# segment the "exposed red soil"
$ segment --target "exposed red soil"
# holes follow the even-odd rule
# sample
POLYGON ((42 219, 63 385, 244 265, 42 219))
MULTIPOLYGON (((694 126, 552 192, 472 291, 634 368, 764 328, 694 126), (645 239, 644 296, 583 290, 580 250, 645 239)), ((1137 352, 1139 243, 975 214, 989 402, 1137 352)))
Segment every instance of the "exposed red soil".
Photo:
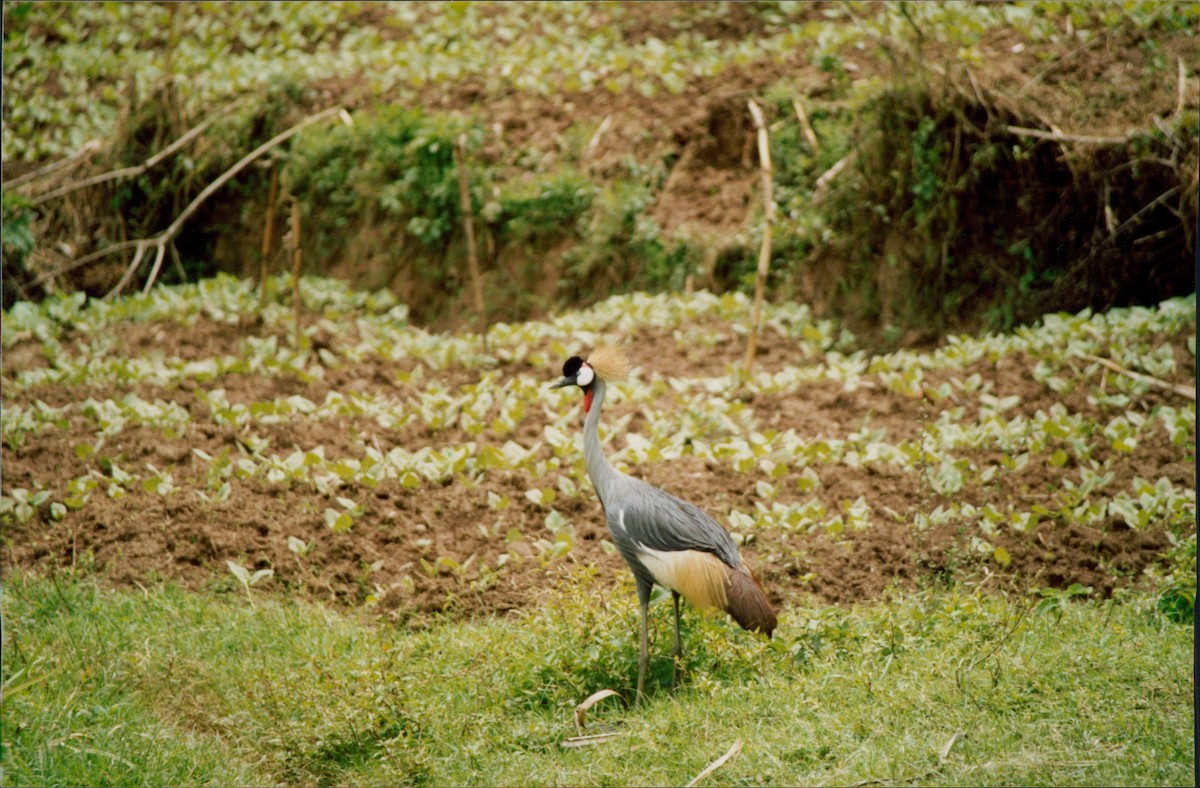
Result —
MULTIPOLYGON (((557 478, 489 470, 478 485, 461 478, 408 490, 397 482, 338 490, 365 510, 348 533, 333 533, 324 522, 323 511, 340 504, 308 486, 233 480, 229 499, 217 502, 195 451, 237 454, 248 435, 269 439, 271 453, 324 446, 328 457, 362 458, 366 447, 500 445, 511 437, 528 447, 542 435, 542 416, 531 408, 511 436, 467 435, 457 427, 435 431, 420 423, 390 431, 365 418, 306 419, 243 429, 214 423, 195 383, 171 389, 143 383, 132 390, 145 400, 172 400, 192 417, 182 435, 169 439, 157 428, 128 426, 105 440, 100 454, 142 476, 148 463, 172 473, 178 490, 165 498, 138 488, 115 500, 96 489, 86 507, 54 523, 44 511, 28 523, 5 529, 5 568, 93 567, 118 585, 167 578, 191 588, 235 589, 225 561, 276 571, 269 588, 346 605, 360 605, 370 594, 383 595, 376 609, 405 617, 436 611, 465 615, 498 613, 530 605, 569 563, 596 564, 608 583, 625 571, 619 556, 604 548, 608 531, 590 485, 584 482, 577 497, 560 496, 553 506, 574 525, 575 545, 567 557, 544 564, 532 543, 551 536, 543 524, 550 509, 527 500, 526 489, 556 486, 557 478), (488 505, 488 492, 508 497, 508 507, 496 512, 488 505), (289 535, 312 545, 302 557, 288 549, 289 535), (508 562, 490 581, 483 578, 504 553, 508 562)), ((1114 520, 1093 528, 1045 520, 1022 534, 1002 527, 988 541, 1007 550, 1012 562, 1003 567, 970 548, 975 526, 956 522, 915 531, 912 518, 945 502, 920 476, 878 464, 817 464, 818 486, 804 493, 795 485, 799 467, 773 482, 779 504, 819 499, 830 515, 861 497, 870 509, 871 527, 834 534, 778 530, 758 534, 742 549, 777 602, 849 603, 874 599, 893 586, 907 589, 959 578, 993 576, 997 585, 1063 587, 1077 581, 1105 594, 1138 581, 1144 568, 1160 561, 1169 539, 1162 522, 1135 531, 1114 520)), ((793 430, 806 439, 842 439, 867 425, 893 444, 920 439, 924 425, 950 404, 896 394, 868 374, 865 386, 849 393, 833 382, 813 382, 791 395, 744 397, 761 430, 793 430)), ((403 400, 416 392, 395 375, 414 364, 373 358, 331 369, 324 380, 309 385, 292 377, 226 376, 203 386, 224 389, 230 402, 247 403, 298 394, 319 403, 329 389, 386 393, 403 400)), ((16 448, 3 447, 3 490, 43 484, 60 498, 68 480, 99 466, 99 459, 77 457, 75 446, 96 441, 95 426, 78 413, 62 428, 50 428, 16 448)), ((691 456, 630 471, 724 518, 732 507, 746 512, 762 501, 754 485, 762 476, 691 456)), ((139 347, 185 358, 236 353, 236 340, 268 331, 247 323, 233 329, 201 317, 194 327, 165 322, 119 325, 111 332, 113 347, 135 355, 139 347)), ((729 328, 729 343, 701 351, 673 332, 643 330, 634 344, 642 371, 677 377, 720 375, 740 359, 742 343, 729 328)), ((1116 413, 1097 411, 1080 391, 1060 396, 1029 376, 1032 360, 1016 355, 976 365, 953 376, 980 374, 997 397, 1016 394, 1022 399, 1013 413, 1033 414, 1056 403, 1104 422, 1116 413)), ((1115 462, 1109 492, 1128 488, 1134 476, 1195 487, 1195 471, 1186 446, 1173 446, 1162 429, 1144 432, 1136 452, 1115 462)), ((954 500, 1025 510, 1074 470, 1033 461, 986 484, 971 476, 954 500)), ((46 386, 19 390, 9 384, 15 371, 39 364, 40 355, 21 342, 4 356, 5 405, 28 405, 39 399, 55 407, 90 397, 120 399, 131 389, 111 386, 46 386)), ((805 361, 795 342, 768 330, 760 346, 759 369, 775 372, 805 361)), ((605 411, 609 421, 631 414, 630 433, 649 429, 639 405, 616 398, 605 411)), ((424 371, 455 389, 476 382, 478 370, 424 371)), ((1146 414, 1160 404, 1183 405, 1170 393, 1153 390, 1131 407, 1146 414)), ((1178 383, 1194 380, 1194 361, 1176 336, 1178 383)), ((521 363, 504 372, 554 377, 556 372, 521 363)), ((1100 461, 1114 456, 1103 436, 1093 436, 1091 449, 1100 461)), ((959 455, 984 468, 999 457, 962 451, 959 455)), ((928 374, 931 389, 949 373, 928 374)))

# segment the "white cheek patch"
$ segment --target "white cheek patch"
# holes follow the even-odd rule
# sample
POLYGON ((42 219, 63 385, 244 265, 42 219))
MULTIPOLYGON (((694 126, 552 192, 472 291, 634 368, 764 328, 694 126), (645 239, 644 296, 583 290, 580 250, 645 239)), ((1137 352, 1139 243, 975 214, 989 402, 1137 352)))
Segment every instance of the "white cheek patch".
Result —
POLYGON ((590 367, 585 364, 580 369, 576 376, 576 382, 579 387, 584 387, 592 383, 594 376, 594 372, 591 367, 590 367))

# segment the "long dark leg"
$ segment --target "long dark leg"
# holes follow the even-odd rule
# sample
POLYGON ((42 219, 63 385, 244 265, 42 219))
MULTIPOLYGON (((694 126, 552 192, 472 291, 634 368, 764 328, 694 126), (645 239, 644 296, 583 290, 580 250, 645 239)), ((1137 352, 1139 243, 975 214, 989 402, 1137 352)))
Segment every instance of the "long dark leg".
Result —
POLYGON ((672 687, 676 687, 678 675, 681 671, 681 664, 682 652, 680 628, 680 595, 676 592, 672 590, 672 596, 674 611, 674 645, 673 654, 672 687))
POLYGON ((640 705, 642 701, 644 684, 649 662, 648 635, 648 607, 652 586, 638 581, 637 586, 640 611, 640 643, 639 672, 636 697, 635 703, 640 705))

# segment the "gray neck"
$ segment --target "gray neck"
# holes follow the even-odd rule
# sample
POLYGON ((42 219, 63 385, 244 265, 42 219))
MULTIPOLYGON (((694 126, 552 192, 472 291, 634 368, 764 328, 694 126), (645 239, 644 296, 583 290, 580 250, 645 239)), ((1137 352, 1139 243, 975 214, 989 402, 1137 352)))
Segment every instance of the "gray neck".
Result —
POLYGON ((587 472, 603 504, 607 510, 607 500, 612 484, 618 478, 618 473, 609 463, 603 453, 598 433, 598 426, 602 405, 606 391, 606 384, 601 378, 596 377, 593 384, 593 399, 584 423, 584 453, 587 472))

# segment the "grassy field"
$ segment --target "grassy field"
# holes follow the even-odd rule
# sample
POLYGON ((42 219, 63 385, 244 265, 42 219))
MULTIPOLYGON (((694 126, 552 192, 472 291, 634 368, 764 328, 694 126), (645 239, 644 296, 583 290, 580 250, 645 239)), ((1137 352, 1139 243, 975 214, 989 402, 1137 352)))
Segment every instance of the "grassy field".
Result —
POLYGON ((0 374, 0 785, 940 785, 1195 785, 1196 301, 1192 280, 1199 3, 1038 1, 1014 3, 4 3, 4 298, 0 374), (621 342, 634 367, 606 401, 599 435, 611 463, 705 509, 728 529, 781 614, 773 641, 686 609, 682 682, 671 687, 671 606, 660 592, 651 608, 652 674, 645 703, 631 705, 638 670, 637 599, 583 465, 579 392, 548 389, 567 357, 621 342), (220 174, 300 119, 336 103, 346 123, 311 126, 206 199, 220 174), (769 279, 753 368, 743 364, 760 243, 770 231, 769 279), (765 114, 776 220, 760 205, 753 115, 765 114), (462 212, 475 219, 485 304, 469 308, 462 212), (163 269, 130 241, 159 234, 176 228, 163 269), (303 241, 296 281, 287 244, 265 242, 264 226, 303 241))
POLYGON ((4 785, 347 784, 685 784, 740 742, 740 751, 705 778, 705 784, 1194 784, 1194 407, 1181 392, 1194 376, 1194 300, 1098 314, 1052 315, 1013 334, 950 338, 940 349, 867 356, 847 333, 791 304, 770 306, 757 372, 737 369, 745 298, 707 294, 622 297, 545 322, 493 326, 489 357, 473 335, 432 334, 407 326, 394 300, 304 278, 301 345, 288 336, 293 312, 273 300, 256 323, 250 285, 228 278, 107 302, 70 297, 5 313, 4 421, 3 776, 4 785), (613 554, 576 446, 579 404, 545 387, 570 348, 618 338, 635 335, 641 364, 605 413, 609 455, 635 472, 699 502, 728 524, 782 612, 775 638, 767 643, 725 621, 685 612, 685 680, 670 689, 670 604, 652 605, 653 674, 644 706, 605 698, 577 729, 575 707, 600 689, 629 695, 637 673, 636 602, 628 573, 613 554), (1142 371, 1107 376, 1091 353, 1142 371), (567 740, 599 732, 613 737, 578 748, 567 740))
POLYGON ((1025 597, 999 595, 965 587, 908 595, 864 607, 788 609, 778 637, 768 645, 722 622, 686 616, 686 682, 674 692, 665 689, 668 604, 655 604, 657 688, 641 708, 606 699, 588 711, 584 733, 613 732, 620 735, 592 747, 569 748, 562 742, 576 735, 573 706, 595 690, 628 684, 635 667, 635 608, 624 588, 605 601, 590 573, 580 573, 537 610, 515 618, 437 622, 418 632, 300 602, 193 595, 170 585, 127 591, 102 590, 91 578, 11 576, 5 589, 4 734, 5 785, 324 784, 683 784, 740 741, 741 752, 705 780, 709 784, 1194 784, 1192 690, 1193 628, 1170 623, 1139 592, 1105 603, 1068 601, 1069 594, 1025 597))

